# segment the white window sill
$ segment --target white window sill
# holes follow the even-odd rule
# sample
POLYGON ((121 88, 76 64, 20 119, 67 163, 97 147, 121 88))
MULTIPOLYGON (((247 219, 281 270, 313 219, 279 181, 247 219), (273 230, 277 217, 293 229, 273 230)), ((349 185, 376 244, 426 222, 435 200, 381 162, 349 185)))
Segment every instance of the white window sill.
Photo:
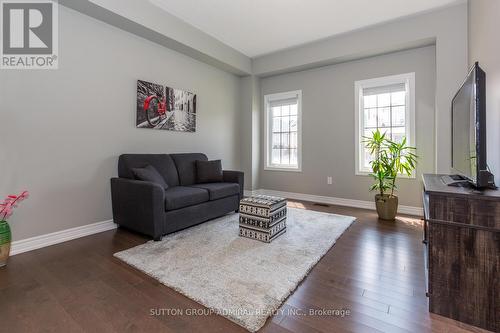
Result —
POLYGON ((294 172, 302 172, 302 169, 297 167, 287 167, 271 166, 267 166, 263 168, 266 171, 277 171, 294 172))
MULTIPOLYGON (((411 176, 409 176, 406 174, 398 174, 398 178, 407 179, 416 179, 416 174, 414 171, 411 176)), ((371 176, 369 175, 373 172, 367 171, 356 171, 355 175, 358 176, 371 176)))

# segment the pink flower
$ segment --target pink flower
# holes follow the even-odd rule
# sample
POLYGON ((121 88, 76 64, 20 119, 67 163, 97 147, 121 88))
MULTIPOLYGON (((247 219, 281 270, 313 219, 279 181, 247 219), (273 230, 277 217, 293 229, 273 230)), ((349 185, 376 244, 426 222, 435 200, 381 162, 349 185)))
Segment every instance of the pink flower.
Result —
POLYGON ((9 195, 4 199, 3 203, 0 203, 0 220, 4 220, 11 216, 13 212, 13 209, 18 207, 18 203, 24 200, 29 197, 29 192, 27 191, 23 191, 19 196, 13 195, 9 195))
POLYGON ((12 208, 10 207, 6 207, 2 212, 4 215, 4 219, 5 219, 11 216, 13 212, 12 208))
POLYGON ((24 191, 19 195, 18 200, 21 201, 27 199, 29 197, 29 193, 28 191, 24 191))

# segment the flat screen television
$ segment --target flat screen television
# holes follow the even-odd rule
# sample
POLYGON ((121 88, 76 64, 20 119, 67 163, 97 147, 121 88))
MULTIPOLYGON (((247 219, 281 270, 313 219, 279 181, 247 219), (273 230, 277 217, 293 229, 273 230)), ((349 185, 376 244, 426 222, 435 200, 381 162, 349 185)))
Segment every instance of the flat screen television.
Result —
POLYGON ((488 171, 486 149, 486 77, 485 73, 476 62, 470 70, 466 79, 452 100, 452 170, 458 174, 450 177, 457 182, 467 182, 478 188, 494 187, 493 175, 488 171))

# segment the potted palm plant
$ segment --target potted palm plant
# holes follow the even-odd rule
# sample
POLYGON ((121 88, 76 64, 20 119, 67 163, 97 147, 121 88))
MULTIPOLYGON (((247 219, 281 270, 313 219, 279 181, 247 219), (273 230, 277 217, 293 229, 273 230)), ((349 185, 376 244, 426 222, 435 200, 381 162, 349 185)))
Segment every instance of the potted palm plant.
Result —
POLYGON ((397 188, 396 181, 399 175, 404 174, 411 176, 416 167, 417 159, 416 148, 407 145, 407 141, 405 136, 399 143, 386 138, 386 133, 381 133, 378 129, 373 132, 371 137, 365 137, 365 146, 370 152, 373 158, 370 163, 372 170, 371 176, 375 179, 374 184, 370 187, 370 191, 377 190, 378 192, 375 196, 376 209, 380 219, 387 220, 394 220, 397 214, 398 202, 398 197, 393 193, 397 188))

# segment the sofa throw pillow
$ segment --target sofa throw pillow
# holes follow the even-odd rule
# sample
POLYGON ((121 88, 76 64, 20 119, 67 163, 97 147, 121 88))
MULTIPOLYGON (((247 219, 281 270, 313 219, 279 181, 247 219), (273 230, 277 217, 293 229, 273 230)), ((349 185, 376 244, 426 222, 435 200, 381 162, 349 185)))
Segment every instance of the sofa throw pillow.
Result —
POLYGON ((148 165, 142 168, 132 168, 132 173, 133 171, 134 176, 137 180, 148 181, 153 182, 159 185, 165 189, 169 188, 167 183, 166 183, 164 178, 160 174, 157 170, 157 169, 150 165, 148 165))
POLYGON ((223 172, 222 167, 221 160, 206 161, 196 160, 197 178, 197 183, 202 183, 223 182, 223 172))

